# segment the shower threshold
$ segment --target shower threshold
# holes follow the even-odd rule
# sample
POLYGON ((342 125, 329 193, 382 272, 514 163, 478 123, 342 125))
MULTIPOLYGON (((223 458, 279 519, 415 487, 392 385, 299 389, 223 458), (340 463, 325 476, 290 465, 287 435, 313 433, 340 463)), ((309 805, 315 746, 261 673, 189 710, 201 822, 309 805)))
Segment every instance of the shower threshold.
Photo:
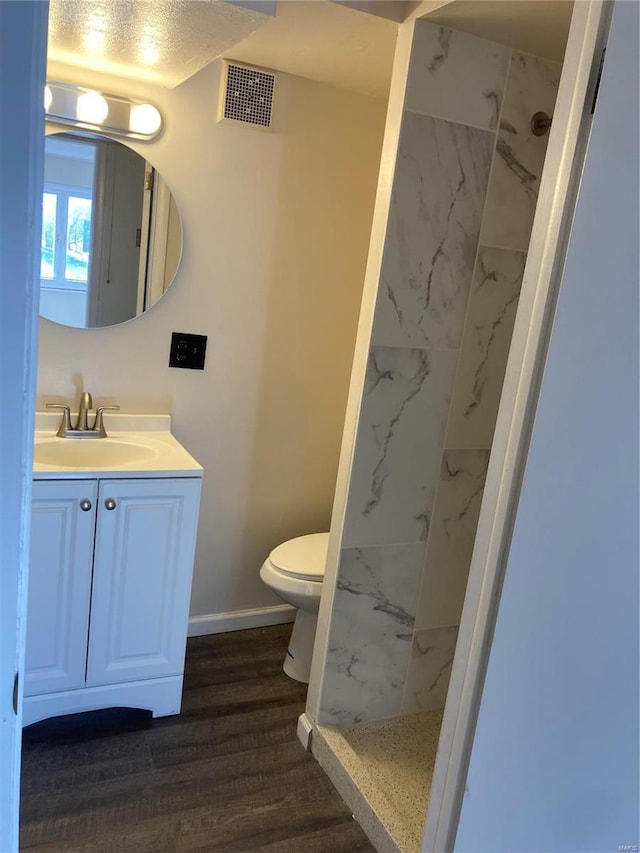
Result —
POLYGON ((350 726, 315 726, 311 742, 312 752, 379 853, 416 853, 420 850, 443 714, 442 710, 433 710, 377 722, 361 723, 350 726))

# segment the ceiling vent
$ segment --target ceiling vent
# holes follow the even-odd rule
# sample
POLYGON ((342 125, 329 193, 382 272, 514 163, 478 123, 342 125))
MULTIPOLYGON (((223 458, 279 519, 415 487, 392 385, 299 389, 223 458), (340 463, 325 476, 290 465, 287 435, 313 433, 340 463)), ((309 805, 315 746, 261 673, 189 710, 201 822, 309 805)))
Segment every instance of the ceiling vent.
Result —
POLYGON ((239 122, 267 129, 272 126, 272 114, 275 73, 229 61, 223 61, 222 94, 219 121, 228 120, 239 122))

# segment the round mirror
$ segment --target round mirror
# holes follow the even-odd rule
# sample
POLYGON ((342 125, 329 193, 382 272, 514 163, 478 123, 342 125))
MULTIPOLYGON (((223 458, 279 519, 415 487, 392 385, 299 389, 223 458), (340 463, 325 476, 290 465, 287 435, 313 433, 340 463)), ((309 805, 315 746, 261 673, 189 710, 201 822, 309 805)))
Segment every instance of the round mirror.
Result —
POLYGON ((45 141, 45 165, 40 284, 40 315, 58 323, 81 328, 104 327, 124 322, 151 308, 171 285, 180 259, 182 247, 182 228, 178 211, 166 183, 150 163, 127 146, 108 138, 74 132, 48 135, 45 141))

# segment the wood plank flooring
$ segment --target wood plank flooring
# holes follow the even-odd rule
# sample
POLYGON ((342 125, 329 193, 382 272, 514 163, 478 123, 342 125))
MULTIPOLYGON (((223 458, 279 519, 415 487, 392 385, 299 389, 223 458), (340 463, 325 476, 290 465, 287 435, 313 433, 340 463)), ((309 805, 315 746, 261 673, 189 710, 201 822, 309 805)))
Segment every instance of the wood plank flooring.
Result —
POLYGON ((286 625, 190 639, 188 643, 182 714, 153 720, 147 712, 114 709, 62 717, 35 724, 24 730, 21 805, 21 849, 62 853, 176 853, 184 851, 218 851, 222 853, 346 853, 375 851, 318 765, 296 738, 296 719, 304 708, 306 686, 290 680, 281 669, 291 625, 286 625))

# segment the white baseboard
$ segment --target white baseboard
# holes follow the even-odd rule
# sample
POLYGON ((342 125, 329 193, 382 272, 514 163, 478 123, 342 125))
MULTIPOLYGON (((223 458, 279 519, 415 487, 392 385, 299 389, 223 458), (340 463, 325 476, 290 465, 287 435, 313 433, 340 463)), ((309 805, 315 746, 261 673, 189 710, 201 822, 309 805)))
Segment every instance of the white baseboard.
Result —
POLYGON ((192 637, 233 631, 293 622, 296 614, 296 609, 289 605, 284 604, 244 610, 203 615, 189 618, 188 636, 192 637))
POLYGON ((297 727, 297 737, 307 752, 311 750, 311 742, 313 727, 311 719, 304 711, 298 718, 297 727))

